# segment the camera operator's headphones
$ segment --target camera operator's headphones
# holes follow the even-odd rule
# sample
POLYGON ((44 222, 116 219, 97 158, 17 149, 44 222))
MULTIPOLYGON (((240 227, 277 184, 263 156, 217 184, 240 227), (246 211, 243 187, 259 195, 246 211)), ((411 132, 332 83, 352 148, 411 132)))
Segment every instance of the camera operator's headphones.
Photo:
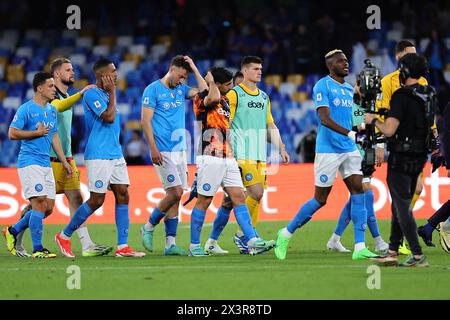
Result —
POLYGON ((399 60, 399 77, 400 83, 402 86, 405 82, 410 76, 410 71, 409 67, 405 62, 404 64, 403 58, 399 60))

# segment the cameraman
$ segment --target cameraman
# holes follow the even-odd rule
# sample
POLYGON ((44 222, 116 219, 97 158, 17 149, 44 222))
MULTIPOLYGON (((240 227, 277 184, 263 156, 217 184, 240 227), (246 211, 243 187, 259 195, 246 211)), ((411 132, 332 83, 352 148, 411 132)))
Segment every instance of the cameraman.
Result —
MULTIPOLYGON (((381 91, 380 100, 377 101, 377 105, 378 109, 382 108, 386 109, 390 109, 390 103, 393 93, 401 87, 399 76, 399 69, 383 77, 381 81, 381 91)), ((413 43, 408 40, 400 40, 395 47, 395 58, 398 62, 407 54, 412 53, 416 53, 416 49, 413 43)), ((419 176, 411 204, 411 209, 413 209, 416 202, 419 198, 423 188, 422 178, 423 176, 422 172, 419 176)), ((378 143, 376 150, 377 166, 380 166, 384 160, 384 143, 378 143)), ((400 254, 408 255, 412 253, 410 251, 406 246, 402 240, 402 244, 399 250, 400 254)), ((427 81, 424 77, 420 77, 418 81, 419 84, 424 86, 428 85, 427 81)))
POLYGON ((424 167, 429 149, 427 143, 431 128, 430 116, 426 111, 426 100, 422 97, 427 97, 430 87, 419 85, 418 80, 427 72, 427 63, 425 58, 414 53, 410 53, 403 57, 400 64, 400 81, 404 86, 393 93, 390 103, 390 109, 384 122, 380 121, 375 115, 366 113, 365 118, 365 123, 375 125, 388 139, 388 151, 389 149, 387 182, 392 199, 392 215, 389 254, 379 262, 389 265, 397 265, 398 250, 404 234, 412 252, 412 256, 400 266, 410 267, 425 267, 429 265, 418 241, 417 228, 410 206, 418 178, 424 167))

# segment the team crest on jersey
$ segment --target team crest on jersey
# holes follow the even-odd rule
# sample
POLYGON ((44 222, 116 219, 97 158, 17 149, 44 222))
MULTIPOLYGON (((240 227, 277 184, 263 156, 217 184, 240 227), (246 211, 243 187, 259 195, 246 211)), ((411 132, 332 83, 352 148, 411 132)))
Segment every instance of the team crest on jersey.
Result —
POLYGON ((326 183, 328 180, 328 176, 324 174, 323 173, 320 177, 320 181, 323 183, 326 183))
POLYGON ((37 192, 41 192, 43 189, 43 188, 42 184, 37 184, 35 185, 35 189, 37 192))
POLYGON ((100 180, 97 180, 95 183, 95 187, 98 188, 102 188, 103 184, 104 183, 100 180))
POLYGON ((167 180, 170 184, 171 183, 175 181, 175 179, 174 175, 171 174, 167 176, 167 180))
POLYGON ((211 185, 207 183, 206 182, 203 186, 203 190, 205 191, 209 191, 211 189, 211 185))
POLYGON ((56 118, 56 112, 54 111, 52 111, 52 117, 55 118, 56 118))
POLYGON ((262 97, 265 101, 267 98, 265 94, 263 92, 262 97))
POLYGON ((253 175, 251 173, 247 173, 245 176, 245 180, 248 182, 252 180, 253 179, 253 175))

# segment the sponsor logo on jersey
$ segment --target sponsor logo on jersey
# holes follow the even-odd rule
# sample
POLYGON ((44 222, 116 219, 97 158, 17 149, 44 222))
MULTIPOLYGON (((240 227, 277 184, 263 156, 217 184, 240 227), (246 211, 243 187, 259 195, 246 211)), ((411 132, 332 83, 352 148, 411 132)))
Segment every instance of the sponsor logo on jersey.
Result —
POLYGON ((257 102, 251 101, 249 102, 248 103, 248 107, 251 108, 256 108, 264 110, 264 104, 260 102, 257 102))
POLYGON ((224 109, 220 107, 220 108, 217 109, 218 114, 222 115, 228 118, 230 118, 231 113, 229 111, 225 110, 224 109))
POLYGON ((358 109, 354 111, 354 116, 358 117, 359 116, 364 116, 365 112, 363 110, 359 109, 358 109))

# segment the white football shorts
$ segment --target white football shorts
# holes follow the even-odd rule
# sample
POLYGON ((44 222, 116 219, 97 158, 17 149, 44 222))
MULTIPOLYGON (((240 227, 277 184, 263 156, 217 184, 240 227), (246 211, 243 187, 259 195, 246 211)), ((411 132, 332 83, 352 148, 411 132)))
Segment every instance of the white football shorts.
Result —
POLYGON ((362 175, 361 164, 362 159, 359 151, 355 150, 356 151, 345 153, 317 153, 315 156, 314 165, 315 185, 319 187, 329 187, 333 185, 338 170, 343 179, 345 179, 352 175, 362 175))
POLYGON ((109 188, 110 184, 120 184, 129 185, 130 183, 125 159, 123 157, 119 159, 101 159, 87 160, 85 161, 87 170, 88 180, 88 187, 90 192, 102 193, 106 193, 109 188))
POLYGON ((211 156, 204 155, 200 156, 197 156, 196 160, 197 164, 197 190, 199 194, 206 196, 214 196, 219 188, 220 186, 225 187, 237 187, 244 188, 241 175, 237 161, 233 158, 222 158, 211 156))
POLYGON ((181 186, 185 191, 189 190, 188 181, 187 157, 185 151, 180 151, 176 152, 161 152, 163 159, 163 165, 154 165, 154 168, 159 178, 162 185, 165 190, 169 188, 177 186, 181 186))
POLYGON ((30 165, 22 168, 18 168, 18 173, 24 195, 27 200, 32 197, 45 196, 50 199, 55 199, 56 194, 55 183, 52 167, 45 167, 38 165, 30 165))

